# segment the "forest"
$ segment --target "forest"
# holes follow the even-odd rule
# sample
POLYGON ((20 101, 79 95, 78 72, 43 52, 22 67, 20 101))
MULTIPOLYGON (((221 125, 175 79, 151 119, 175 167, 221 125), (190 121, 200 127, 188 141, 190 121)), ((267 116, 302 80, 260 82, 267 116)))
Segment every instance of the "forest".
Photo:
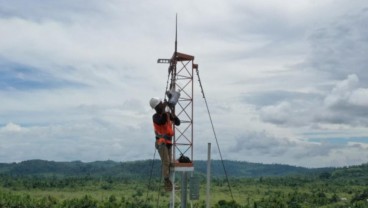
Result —
MULTIPOLYGON (((126 207, 168 207, 170 194, 164 191, 159 173, 160 161, 144 161, 122 162, 104 161, 89 163, 77 162, 58 162, 35 160, 18 163, 0 164, 0 207, 19 208, 59 208, 64 207, 87 208, 91 207, 100 208, 107 207, 111 208, 126 207)), ((231 161, 226 161, 225 165, 229 174, 229 181, 227 181, 220 167, 220 161, 212 161, 213 175, 211 181, 211 207, 252 208, 270 207, 274 208, 341 207, 368 207, 368 164, 348 167, 311 169, 274 164, 270 165, 231 161)), ((200 198, 189 202, 194 207, 205 207, 205 189, 206 181, 205 174, 200 167, 196 167, 195 177, 200 181, 200 198)))

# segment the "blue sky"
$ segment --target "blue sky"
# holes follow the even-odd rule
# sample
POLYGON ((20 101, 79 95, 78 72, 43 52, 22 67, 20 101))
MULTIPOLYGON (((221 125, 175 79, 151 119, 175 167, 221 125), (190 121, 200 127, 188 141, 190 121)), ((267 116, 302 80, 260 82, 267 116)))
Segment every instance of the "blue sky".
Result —
MULTIPOLYGON (((368 3, 364 0, 349 1, 341 0, 289 0, 261 1, 248 0, 236 1, 187 1, 183 2, 151 1, 96 1, 64 0, 60 1, 22 0, 7 1, 0 0, 0 101, 0 162, 16 162, 32 159, 63 161, 80 160, 84 161, 107 160, 125 161, 151 159, 154 151, 151 117, 154 113, 147 103, 151 97, 163 95, 166 84, 167 66, 156 63, 157 58, 171 58, 174 46, 175 16, 178 12, 178 51, 193 55, 199 67, 202 80, 223 154, 225 159, 267 163, 278 163, 309 167, 341 166, 361 164, 368 162, 368 53, 368 30, 366 26, 368 19, 368 3)), ((195 82, 195 159, 205 159, 207 142, 215 143, 199 87, 195 82)), ((213 149, 214 159, 219 158, 217 151, 213 149)))

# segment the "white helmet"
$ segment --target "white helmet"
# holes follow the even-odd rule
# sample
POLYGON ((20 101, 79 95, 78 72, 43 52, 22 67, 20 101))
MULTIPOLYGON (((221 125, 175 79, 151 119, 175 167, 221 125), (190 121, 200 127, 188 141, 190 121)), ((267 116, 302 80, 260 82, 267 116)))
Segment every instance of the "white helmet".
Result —
POLYGON ((151 98, 150 102, 150 106, 154 109, 162 100, 160 98, 154 97, 152 98, 151 98))

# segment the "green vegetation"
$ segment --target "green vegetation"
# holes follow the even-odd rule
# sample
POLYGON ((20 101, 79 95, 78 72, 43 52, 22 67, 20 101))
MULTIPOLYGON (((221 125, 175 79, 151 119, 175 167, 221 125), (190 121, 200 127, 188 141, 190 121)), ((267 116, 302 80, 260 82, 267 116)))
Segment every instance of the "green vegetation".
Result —
MULTIPOLYGON (((154 165, 153 169, 158 170, 160 167, 160 160, 151 160, 128 162, 100 161, 85 163, 79 161, 69 162, 59 162, 39 160, 30 160, 17 163, 8 164, 4 163, 0 163, 0 173, 20 176, 24 175, 43 176, 82 176, 103 177, 112 176, 110 177, 132 178, 146 178, 148 173, 150 173, 152 169, 152 164, 154 165)), ((227 171, 231 173, 231 177, 250 177, 273 176, 283 176, 293 174, 314 174, 327 171, 332 171, 332 168, 308 169, 306 168, 276 164, 268 165, 257 163, 253 163, 233 161, 224 161, 227 171)), ((215 160, 211 162, 212 175, 215 177, 219 177, 224 176, 223 167, 220 160, 215 160)), ((202 174, 206 173, 206 161, 196 161, 194 165, 197 173, 202 174)), ((155 176, 159 176, 159 171, 155 171, 155 176)))
MULTIPOLYGON (((89 163, 76 162, 64 163, 41 161, 37 160, 11 164, 0 164, 0 207, 15 208, 59 208, 63 207, 78 208, 106 207, 110 208, 131 207, 147 208, 160 207, 168 207, 170 195, 163 190, 159 175, 159 167, 152 172, 152 179, 149 181, 152 161, 141 161, 125 163, 117 163, 112 161, 89 163), (116 166, 127 168, 119 173, 115 171, 116 166), (139 169, 148 169, 145 173, 139 173, 139 169)), ((255 177, 234 177, 230 170, 230 183, 235 201, 232 200, 226 180, 220 173, 215 174, 211 182, 211 206, 217 208, 253 208, 270 207, 274 208, 315 207, 329 208, 336 207, 368 207, 368 164, 350 167, 331 169, 303 169, 288 167, 294 171, 282 175, 275 164, 269 170, 264 165, 258 166, 254 164, 252 170, 263 169, 272 174, 255 177)), ((194 207, 205 207, 205 177, 201 171, 196 174, 200 181, 200 199, 192 202, 194 207)), ((241 162, 232 162, 235 168, 237 163, 245 165, 241 162)), ((180 181, 175 182, 180 186, 180 181)), ((281 165, 283 172, 285 167, 281 165)))

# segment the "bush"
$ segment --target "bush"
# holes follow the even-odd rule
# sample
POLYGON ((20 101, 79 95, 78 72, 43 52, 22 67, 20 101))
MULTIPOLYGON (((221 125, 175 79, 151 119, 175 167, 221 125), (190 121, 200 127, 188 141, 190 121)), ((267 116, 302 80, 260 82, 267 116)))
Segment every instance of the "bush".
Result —
POLYGON ((234 201, 232 201, 220 200, 215 206, 215 208, 241 208, 241 205, 240 205, 234 201))

